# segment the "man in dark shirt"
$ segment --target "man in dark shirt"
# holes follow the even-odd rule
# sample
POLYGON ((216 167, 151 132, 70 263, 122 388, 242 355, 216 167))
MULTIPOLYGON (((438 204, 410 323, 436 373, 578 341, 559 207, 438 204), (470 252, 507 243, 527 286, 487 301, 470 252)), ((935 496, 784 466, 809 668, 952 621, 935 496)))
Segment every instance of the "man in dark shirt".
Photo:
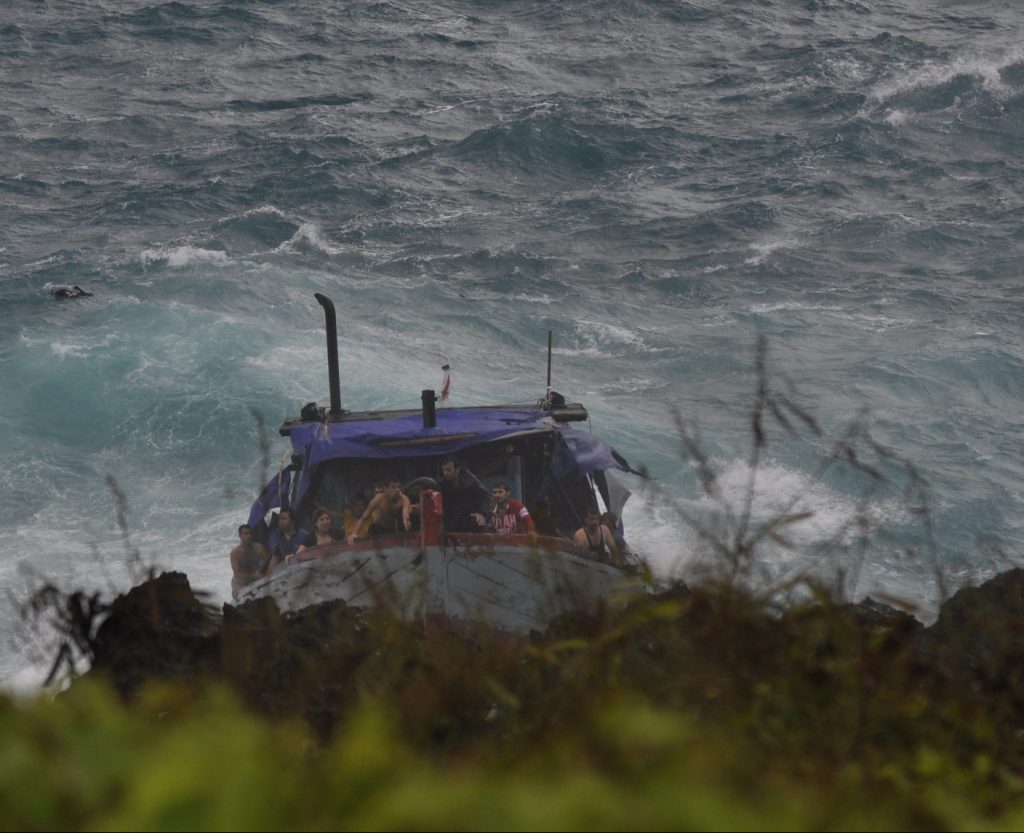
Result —
POLYGON ((442 480, 439 486, 443 501, 445 528, 447 532, 476 532, 483 531, 485 527, 485 516, 488 507, 489 493, 476 476, 453 458, 447 458, 442 463, 441 468, 442 480))
POLYGON ((315 542, 310 532, 296 527, 294 516, 290 509, 281 509, 278 515, 278 522, 276 528, 268 535, 267 548, 271 556, 270 571, 285 561, 287 556, 295 553, 301 545, 312 546, 315 542))

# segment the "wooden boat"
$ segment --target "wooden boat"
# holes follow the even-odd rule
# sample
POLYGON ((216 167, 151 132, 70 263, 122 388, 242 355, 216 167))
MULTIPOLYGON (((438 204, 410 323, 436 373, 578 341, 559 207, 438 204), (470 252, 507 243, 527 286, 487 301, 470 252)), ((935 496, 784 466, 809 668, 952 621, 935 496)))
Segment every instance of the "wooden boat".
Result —
POLYGON ((478 621, 517 635, 545 627, 557 616, 576 612, 593 613, 603 605, 618 605, 647 591, 636 566, 612 564, 575 545, 568 534, 581 527, 585 509, 604 507, 619 516, 628 493, 610 474, 614 470, 636 473, 621 455, 593 434, 572 426, 589 418, 582 404, 570 404, 550 389, 550 340, 548 389, 543 399, 527 404, 439 408, 434 390, 422 391, 422 409, 354 412, 341 409, 334 307, 329 298, 316 296, 326 315, 331 407, 308 404, 297 419, 286 420, 279 431, 292 442, 292 462, 270 480, 251 510, 249 522, 260 536, 272 526, 276 507, 289 507, 306 530, 316 509, 327 508, 339 530, 355 501, 372 493, 373 484, 390 479, 401 481, 418 508, 413 532, 314 546, 243 588, 235 595, 238 604, 270 595, 282 610, 293 611, 321 602, 341 600, 356 608, 385 608, 404 616, 447 626, 478 621), (441 462, 454 457, 486 488, 505 482, 512 496, 529 508, 538 525, 537 534, 496 534, 452 528, 452 517, 445 518, 441 462))

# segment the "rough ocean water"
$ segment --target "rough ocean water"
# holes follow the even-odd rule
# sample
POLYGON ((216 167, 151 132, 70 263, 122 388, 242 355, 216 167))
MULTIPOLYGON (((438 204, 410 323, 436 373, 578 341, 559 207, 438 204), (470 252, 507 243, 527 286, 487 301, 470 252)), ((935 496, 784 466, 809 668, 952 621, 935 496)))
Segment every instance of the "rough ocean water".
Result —
MULTIPOLYGON (((348 407, 414 406, 451 361, 455 404, 538 399, 544 392, 547 330, 554 331, 554 388, 588 405, 593 429, 650 472, 685 513, 715 509, 682 459, 674 412, 698 431, 727 500, 741 506, 748 479, 756 340, 766 337, 771 362, 831 437, 861 416, 872 437, 914 463, 926 486, 931 535, 897 480, 876 491, 867 510, 881 529, 848 593, 901 599, 928 615, 938 597, 937 567, 952 588, 1016 566, 1024 555, 1024 201, 1020 178, 1024 164, 1024 11, 995 0, 603 0, 558 5, 538 0, 332 3, 325 0, 5 0, 0 12, 0 574, 8 593, 0 605, 0 678, 15 686, 37 680, 41 662, 19 638, 17 602, 42 576, 71 587, 127 588, 133 548, 149 563, 182 570, 216 601, 228 597, 228 550, 265 473, 288 448, 275 427, 307 401, 328 399, 322 316, 312 293, 331 295, 339 311, 343 403, 348 407), (94 297, 58 303, 49 288, 78 283, 94 297), (252 408, 262 413, 273 442, 266 465, 252 408), (119 508, 109 477, 127 498, 119 508)), ((755 518, 789 505, 814 514, 785 531, 794 546, 763 550, 768 580, 834 564, 816 545, 847 533, 872 482, 846 467, 815 478, 822 443, 783 435, 775 424, 755 481, 755 518)), ((685 574, 700 547, 674 508, 633 484, 626 534, 662 575, 685 574)))

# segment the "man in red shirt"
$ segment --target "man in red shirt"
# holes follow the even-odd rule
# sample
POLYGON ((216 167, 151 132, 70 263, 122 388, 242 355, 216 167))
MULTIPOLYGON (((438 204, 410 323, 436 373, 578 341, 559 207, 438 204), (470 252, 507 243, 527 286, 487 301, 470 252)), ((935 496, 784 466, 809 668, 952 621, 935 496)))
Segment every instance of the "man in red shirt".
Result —
POLYGON ((532 536, 536 534, 534 524, 528 510, 522 502, 509 496, 509 489, 506 483, 498 483, 492 489, 492 502, 488 524, 489 531, 502 535, 527 533, 532 536))

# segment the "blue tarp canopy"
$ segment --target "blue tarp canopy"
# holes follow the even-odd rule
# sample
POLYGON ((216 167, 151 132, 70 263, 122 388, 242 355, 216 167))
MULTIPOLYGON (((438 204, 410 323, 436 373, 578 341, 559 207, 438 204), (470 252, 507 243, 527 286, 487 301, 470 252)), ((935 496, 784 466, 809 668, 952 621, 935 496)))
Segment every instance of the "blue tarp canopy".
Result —
MULTIPOLYGON (((625 471, 633 471, 626 461, 608 445, 592 434, 577 429, 556 427, 547 412, 534 408, 454 408, 436 410, 437 427, 425 429, 420 411, 383 419, 379 418, 339 422, 305 423, 292 427, 290 435, 294 451, 304 457, 297 495, 298 500, 308 489, 312 472, 321 463, 334 459, 392 459, 456 454, 472 447, 525 433, 550 431, 562 439, 551 462, 557 476, 584 475, 613 468, 625 471)), ((283 492, 275 475, 251 509, 250 522, 261 520, 270 509, 280 506, 283 492)))
POLYGON ((424 428, 422 414, 418 411, 388 419, 302 424, 291 429, 291 438, 294 450, 304 455, 307 466, 314 466, 326 460, 341 458, 383 459, 434 456, 458 452, 466 448, 527 431, 549 429, 551 424, 542 411, 527 409, 520 410, 455 408, 436 411, 437 428, 424 428))

